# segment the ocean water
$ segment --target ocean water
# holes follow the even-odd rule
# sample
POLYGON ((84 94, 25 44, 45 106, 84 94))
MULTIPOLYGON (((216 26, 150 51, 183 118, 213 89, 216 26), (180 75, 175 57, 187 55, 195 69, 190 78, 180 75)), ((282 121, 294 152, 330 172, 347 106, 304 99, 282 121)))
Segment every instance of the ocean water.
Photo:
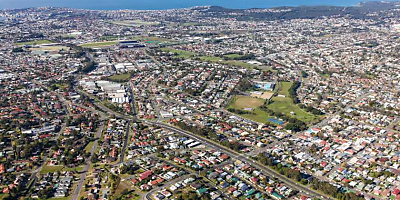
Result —
POLYGON ((113 10, 124 9, 147 10, 157 10, 177 8, 184 8, 196 6, 203 6, 208 5, 221 6, 229 8, 266 8, 280 6, 318 5, 327 5, 350 6, 366 0, 0 0, 0 9, 26 8, 31 7, 42 7, 47 6, 64 7, 88 9, 99 10, 113 10))

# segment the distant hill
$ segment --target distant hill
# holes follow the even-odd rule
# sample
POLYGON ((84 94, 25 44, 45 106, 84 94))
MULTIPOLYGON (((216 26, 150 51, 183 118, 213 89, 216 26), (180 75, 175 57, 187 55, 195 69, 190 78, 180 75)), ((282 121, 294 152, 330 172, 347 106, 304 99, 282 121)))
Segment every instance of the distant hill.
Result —
POLYGON ((393 9, 400 9, 400 1, 393 1, 389 2, 381 1, 374 1, 370 2, 362 2, 355 6, 305 6, 291 7, 287 6, 283 7, 278 7, 267 9, 262 8, 244 9, 231 9, 218 6, 192 8, 199 11, 206 15, 217 17, 234 17, 240 20, 246 20, 250 19, 255 20, 277 20, 281 19, 316 18, 338 16, 347 16, 353 18, 364 18, 383 17, 381 12, 387 11, 400 12, 393 9), (380 15, 367 15, 374 13, 380 15))

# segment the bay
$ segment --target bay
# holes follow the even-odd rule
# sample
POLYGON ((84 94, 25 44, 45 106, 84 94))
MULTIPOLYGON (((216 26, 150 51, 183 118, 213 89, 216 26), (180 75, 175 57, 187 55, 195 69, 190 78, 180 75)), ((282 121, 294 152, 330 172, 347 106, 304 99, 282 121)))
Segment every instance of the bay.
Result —
POLYGON ((220 6, 230 8, 267 8, 281 6, 317 5, 325 5, 348 6, 357 4, 361 0, 283 0, 0 0, 0 9, 26 8, 29 7, 43 7, 48 6, 77 8, 97 10, 114 10, 123 9, 146 10, 159 10, 177 8, 184 8, 196 6, 203 6, 207 5, 220 6))

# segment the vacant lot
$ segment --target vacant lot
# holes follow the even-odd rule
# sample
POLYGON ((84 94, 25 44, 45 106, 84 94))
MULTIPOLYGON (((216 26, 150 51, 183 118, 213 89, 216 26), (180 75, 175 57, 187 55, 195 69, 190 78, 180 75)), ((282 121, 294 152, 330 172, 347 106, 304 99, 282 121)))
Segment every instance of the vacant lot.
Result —
POLYGON ((45 165, 47 166, 44 166, 40 172, 41 174, 45 174, 51 172, 60 171, 65 167, 63 166, 51 166, 45 165))
POLYGON ((111 76, 108 78, 112 81, 125 82, 129 81, 129 80, 131 76, 131 74, 129 73, 123 73, 125 74, 120 74, 111 76))
POLYGON ((40 174, 45 174, 50 172, 63 171, 76 171, 74 170, 78 171, 78 172, 83 170, 83 166, 74 167, 70 168, 60 165, 55 166, 51 166, 45 165, 47 166, 44 166, 40 172, 40 174))

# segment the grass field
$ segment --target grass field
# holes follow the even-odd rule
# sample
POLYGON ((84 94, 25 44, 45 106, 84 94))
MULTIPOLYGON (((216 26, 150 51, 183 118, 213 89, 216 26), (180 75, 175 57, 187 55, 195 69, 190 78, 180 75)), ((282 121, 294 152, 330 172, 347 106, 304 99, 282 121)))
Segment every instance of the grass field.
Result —
POLYGON ((31 41, 27 42, 15 43, 17 45, 31 45, 46 44, 53 43, 52 41, 48 40, 39 40, 35 41, 31 41))
POLYGON ((151 37, 143 36, 140 36, 136 37, 132 37, 133 40, 136 40, 147 43, 150 42, 175 42, 174 40, 166 39, 167 38, 151 37))
MULTIPOLYGON (((223 61, 222 58, 213 56, 201 56, 200 59, 204 61, 221 63, 222 64, 233 66, 241 67, 246 68, 253 69, 256 67, 255 65, 240 61, 233 60, 223 61)), ((161 48, 162 51, 167 52, 176 53, 178 54, 177 57, 187 59, 199 55, 193 52, 181 50, 178 50, 170 48, 161 48)))
POLYGON ((287 97, 289 97, 289 93, 288 91, 293 84, 292 82, 281 82, 279 83, 281 87, 281 88, 279 92, 278 93, 278 94, 285 95, 287 97))
POLYGON ((317 118, 313 115, 301 109, 297 105, 292 102, 291 98, 287 97, 272 97, 273 103, 269 105, 268 104, 268 108, 276 112, 284 113, 285 115, 290 116, 292 111, 296 114, 292 117, 294 117, 304 122, 310 122, 317 118))
POLYGON ((256 66, 252 64, 247 63, 240 61, 230 60, 228 61, 222 61, 221 63, 233 66, 236 66, 245 68, 254 69, 256 66))
POLYGON ((186 22, 188 23, 183 23, 182 26, 198 26, 199 24, 195 22, 186 22))
POLYGON ((210 56, 204 56, 200 57, 201 60, 211 62, 220 62, 222 59, 220 57, 210 56))
POLYGON ((254 109, 259 107, 264 104, 264 101, 265 100, 252 97, 246 96, 236 96, 233 100, 231 107, 232 108, 239 109, 250 108, 254 108, 254 109))
POLYGON ((204 56, 200 57, 201 60, 211 62, 215 62, 228 65, 240 67, 252 69, 256 67, 255 65, 247 63, 240 61, 232 60, 224 61, 222 58, 213 56, 204 56))
MULTIPOLYGON (((307 123, 317 119, 317 116, 316 116, 301 109, 298 105, 294 104, 292 100, 289 96, 288 89, 294 84, 290 82, 280 82, 280 89, 278 93, 286 96, 284 97, 272 97, 272 103, 267 107, 275 112, 283 113, 288 116, 292 116, 290 112, 294 112, 296 114, 293 117, 307 123)), ((227 108, 231 108, 243 110, 245 108, 254 108, 253 114, 246 114, 240 116, 262 123, 266 123, 268 119, 272 117, 268 113, 264 111, 259 108, 264 102, 264 100, 256 98, 244 96, 237 96, 233 98, 227 108)))
POLYGON ((160 22, 149 22, 138 20, 126 20, 124 21, 116 21, 110 22, 113 24, 127 26, 140 26, 142 25, 147 26, 151 26, 160 24, 160 22))
POLYGON ((67 51, 71 48, 64 46, 43 46, 39 48, 30 48, 30 50, 46 51, 58 51, 63 50, 67 51))
POLYGON ((112 81, 121 81, 125 82, 129 81, 129 80, 131 76, 131 74, 129 73, 123 73, 125 74, 120 74, 111 76, 108 78, 112 81))
POLYGON ((262 99, 255 98, 246 96, 237 96, 233 98, 227 108, 231 108, 243 110, 245 108, 254 108, 253 113, 255 114, 244 114, 239 116, 258 122, 262 123, 266 123, 271 116, 266 112, 260 109, 259 107, 264 104, 264 100, 262 99))
POLYGON ((162 51, 172 53, 176 53, 178 58, 182 58, 187 59, 195 56, 196 54, 192 52, 189 51, 179 50, 174 49, 170 48, 161 48, 162 51))
POLYGON ((254 109, 253 113, 255 113, 255 115, 247 114, 241 115, 241 116, 254 121, 262 123, 266 123, 269 121, 267 120, 274 117, 272 116, 271 116, 266 112, 260 109, 261 108, 257 108, 255 109, 254 109))
POLYGON ((288 116, 291 116, 291 112, 295 113, 294 117, 304 122, 310 122, 316 119, 316 116, 301 109, 298 105, 294 104, 292 100, 288 91, 293 84, 292 82, 280 82, 279 85, 280 85, 280 89, 277 93, 286 96, 284 97, 273 97, 272 100, 274 102, 267 107, 275 112, 278 112, 283 113, 288 116))
POLYGON ((243 57, 241 56, 243 55, 235 54, 227 54, 222 57, 224 57, 228 59, 235 59, 243 57))
POLYGON ((118 40, 118 36, 102 36, 104 37, 100 37, 99 40, 105 41, 103 40, 108 41, 113 41, 118 40))
POLYGON ((118 43, 118 41, 114 40, 115 41, 100 42, 88 43, 79 45, 79 46, 89 48, 94 48, 105 47, 114 45, 118 43))

